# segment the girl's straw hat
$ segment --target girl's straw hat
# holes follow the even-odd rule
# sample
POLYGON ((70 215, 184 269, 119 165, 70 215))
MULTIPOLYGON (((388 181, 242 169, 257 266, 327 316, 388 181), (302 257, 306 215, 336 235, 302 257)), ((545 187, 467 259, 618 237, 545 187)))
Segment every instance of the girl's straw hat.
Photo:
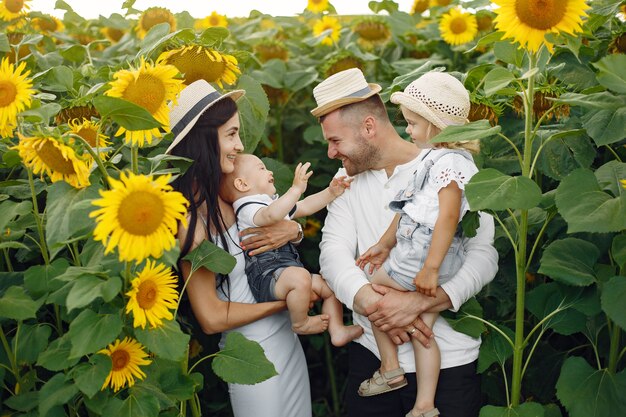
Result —
POLYGON ((204 79, 200 79, 188 85, 188 86, 181 91, 176 104, 170 108, 170 125, 174 138, 171 144, 164 153, 168 154, 179 144, 196 123, 201 115, 214 104, 227 97, 231 97, 235 101, 245 94, 245 90, 236 90, 223 94, 218 91, 204 79))
POLYGON ((358 68, 352 68, 334 74, 323 81, 313 89, 313 94, 318 106, 310 112, 315 116, 320 117, 346 105, 362 101, 380 92, 382 86, 372 83, 367 83, 363 74, 358 68))
POLYGON ((408 85, 403 92, 394 92, 390 98, 391 103, 399 104, 423 117, 441 130, 450 125, 461 125, 466 123, 470 108, 469 93, 458 79, 446 73, 433 71, 425 74, 408 85))

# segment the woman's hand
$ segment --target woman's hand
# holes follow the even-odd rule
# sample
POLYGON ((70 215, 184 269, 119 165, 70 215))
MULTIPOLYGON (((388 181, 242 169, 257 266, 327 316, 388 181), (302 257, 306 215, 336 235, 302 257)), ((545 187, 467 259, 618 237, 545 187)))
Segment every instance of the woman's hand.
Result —
POLYGON ((270 226, 248 228, 240 232, 240 237, 242 238, 241 245, 242 249, 249 251, 249 255, 253 256, 282 246, 298 237, 298 233, 299 229, 295 221, 286 220, 282 220, 270 226), (247 238, 243 238, 249 234, 255 235, 247 238))

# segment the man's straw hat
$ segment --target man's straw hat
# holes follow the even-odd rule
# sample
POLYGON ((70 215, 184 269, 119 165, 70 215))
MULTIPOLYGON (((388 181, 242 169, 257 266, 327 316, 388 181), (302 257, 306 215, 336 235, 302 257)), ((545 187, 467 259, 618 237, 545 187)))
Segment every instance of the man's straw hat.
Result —
POLYGON ((382 86, 372 83, 367 83, 363 74, 358 68, 352 68, 334 74, 323 81, 313 89, 313 94, 318 106, 310 112, 315 116, 320 117, 329 113, 345 105, 362 101, 380 92, 382 86))
POLYGON ((469 93, 458 79, 446 73, 433 71, 427 73, 410 83, 403 92, 394 92, 390 98, 391 103, 399 104, 423 117, 441 130, 450 125, 462 125, 468 122, 467 118, 469 114, 470 106, 469 93))
POLYGON ((170 112, 170 125, 174 138, 171 144, 164 153, 168 154, 182 141, 196 123, 201 115, 214 104, 227 97, 231 97, 235 101, 245 94, 245 90, 236 90, 223 94, 218 91, 204 79, 200 79, 192 83, 182 90, 178 98, 175 106, 171 107, 170 112))

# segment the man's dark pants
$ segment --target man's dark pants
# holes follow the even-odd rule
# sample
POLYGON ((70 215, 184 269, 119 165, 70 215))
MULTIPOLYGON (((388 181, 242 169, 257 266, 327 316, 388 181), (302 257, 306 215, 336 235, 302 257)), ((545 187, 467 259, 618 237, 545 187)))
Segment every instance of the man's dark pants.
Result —
MULTIPOLYGON (((348 417, 365 417, 369 416, 404 417, 414 405, 416 393, 416 380, 415 373, 406 373, 408 385, 403 388, 387 393, 370 397, 359 397, 357 393, 360 383, 364 380, 370 378, 380 366, 380 361, 374 354, 360 344, 353 342, 349 346, 349 367, 345 397, 348 417)), ((435 403, 440 412, 442 417, 478 417, 481 404, 480 376, 476 372, 476 361, 469 364, 441 370, 436 394, 435 403)))

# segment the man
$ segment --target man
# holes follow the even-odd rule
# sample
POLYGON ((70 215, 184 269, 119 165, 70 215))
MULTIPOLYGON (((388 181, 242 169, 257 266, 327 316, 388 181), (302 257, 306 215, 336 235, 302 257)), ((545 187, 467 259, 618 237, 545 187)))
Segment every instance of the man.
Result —
POLYGON ((455 331, 440 317, 431 332, 418 317, 426 311, 438 312, 448 309, 455 311, 494 277, 497 270, 497 253, 493 247, 494 226, 492 217, 482 215, 477 237, 465 240, 466 261, 455 277, 438 289, 434 298, 414 292, 402 292, 370 284, 366 273, 355 266, 355 259, 378 241, 391 222, 394 213, 388 207, 389 201, 408 184, 421 161, 420 151, 414 144, 402 139, 392 125, 379 95, 380 85, 368 84, 360 70, 350 69, 333 75, 315 87, 314 94, 318 107, 311 111, 320 121, 328 147, 328 158, 342 160, 343 166, 337 175, 355 176, 350 189, 329 206, 322 237, 320 262, 321 272, 341 302, 353 311, 354 322, 364 327, 364 334, 349 345, 349 369, 346 394, 347 416, 381 416, 404 417, 413 406, 416 392, 415 363, 409 337, 417 337, 426 347, 434 332, 441 354, 441 369, 435 401, 442 417, 477 417, 480 409, 480 380, 475 370, 481 341, 455 331), (407 373, 408 386, 391 392, 371 397, 358 397, 358 386, 380 368, 383 373, 371 325, 376 325, 398 344, 400 365, 407 373))

